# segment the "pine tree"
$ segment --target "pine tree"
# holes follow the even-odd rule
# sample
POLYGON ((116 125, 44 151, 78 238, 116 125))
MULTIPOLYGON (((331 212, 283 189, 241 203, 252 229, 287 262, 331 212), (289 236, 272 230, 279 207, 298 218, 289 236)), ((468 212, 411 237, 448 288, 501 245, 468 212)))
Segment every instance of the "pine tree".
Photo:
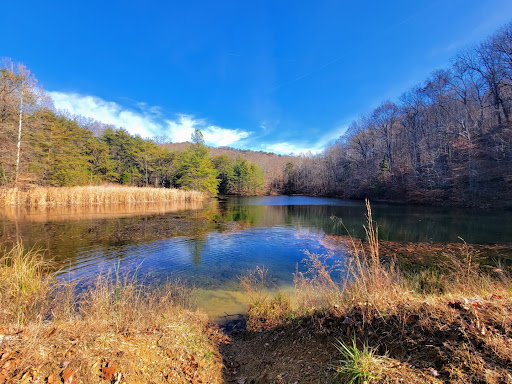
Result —
POLYGON ((195 190, 207 192, 213 195, 217 195, 219 181, 217 178, 217 172, 209 156, 209 150, 204 144, 204 140, 200 130, 197 128, 192 137, 193 145, 186 149, 181 155, 178 162, 179 164, 175 180, 175 185, 184 189, 195 190))

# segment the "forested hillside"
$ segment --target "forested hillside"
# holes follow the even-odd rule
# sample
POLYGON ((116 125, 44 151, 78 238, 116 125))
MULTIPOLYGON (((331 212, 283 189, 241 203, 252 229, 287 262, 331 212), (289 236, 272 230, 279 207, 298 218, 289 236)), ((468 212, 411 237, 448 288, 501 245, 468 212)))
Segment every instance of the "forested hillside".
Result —
POLYGON ((351 124, 346 134, 320 156, 313 158, 305 158, 288 167, 286 173, 287 192, 362 198, 369 197, 421 203, 433 203, 475 206, 512 206, 512 24, 509 24, 482 43, 459 53, 453 60, 449 68, 436 71, 422 83, 404 93, 397 102, 387 101, 362 116, 351 124))
POLYGON ((201 132, 197 130, 193 136, 193 142, 180 150, 171 150, 150 140, 128 134, 126 130, 108 126, 79 117, 71 118, 57 114, 33 75, 26 67, 7 62, 1 70, 0 81, 0 186, 28 186, 32 185, 55 186, 93 185, 107 183, 142 186, 173 187, 206 191, 213 195, 224 193, 249 195, 264 193, 264 174, 259 166, 239 157, 212 156, 209 149, 204 143, 201 132))

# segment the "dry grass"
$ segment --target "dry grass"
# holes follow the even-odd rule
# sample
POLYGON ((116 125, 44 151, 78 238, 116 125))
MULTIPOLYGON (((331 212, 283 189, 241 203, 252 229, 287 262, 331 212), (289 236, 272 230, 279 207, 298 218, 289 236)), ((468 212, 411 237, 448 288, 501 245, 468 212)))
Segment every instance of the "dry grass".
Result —
POLYGON ((210 327, 206 316, 188 309, 190 291, 173 284, 157 288, 138 285, 134 279, 100 277, 92 287, 77 295, 71 287, 59 285, 46 271, 38 252, 30 251, 26 252, 19 246, 3 257, 0 269, 0 302, 2 306, 0 329, 0 383, 46 382, 59 383, 66 380, 66 375, 72 374, 80 380, 67 382, 94 383, 102 382, 123 383, 220 383, 222 366, 217 346, 222 339, 218 331, 210 327))
POLYGON ((106 186, 86 186, 82 187, 38 187, 30 188, 25 190, 17 188, 4 188, 0 189, 0 206, 14 206, 35 207, 58 206, 86 206, 103 205, 136 204, 160 202, 184 202, 201 201, 208 197, 204 193, 196 191, 188 191, 175 189, 140 187, 106 186))
POLYGON ((274 327, 294 317, 295 313, 292 310, 292 305, 289 295, 285 292, 281 290, 272 290, 273 287, 268 283, 267 278, 268 271, 263 268, 257 267, 255 272, 251 271, 245 275, 239 277, 241 284, 248 296, 248 299, 250 304, 247 309, 247 328, 251 330, 260 330, 274 327))
MULTIPOLYGON (((405 280, 392 261, 386 264, 381 261, 379 251, 378 228, 373 221, 371 208, 367 200, 367 218, 368 224, 364 227, 367 237, 366 244, 349 237, 350 251, 352 257, 344 264, 328 262, 331 255, 319 255, 306 252, 306 257, 304 261, 307 267, 307 273, 296 272, 294 276, 297 298, 302 312, 321 311, 337 314, 344 313, 355 305, 360 305, 364 310, 364 321, 371 319, 374 315, 386 310, 397 302, 408 296, 411 292, 405 284, 405 280)), ((336 224, 343 225, 341 221, 336 224)))
POLYGON ((43 254, 34 250, 26 252, 21 244, 18 244, 9 251, 5 251, 0 258, 0 320, 2 324, 22 324, 28 321, 40 319, 43 313, 47 313, 51 309, 53 296, 57 285, 55 281, 49 273, 50 264, 43 259, 43 254))
MULTIPOLYGON (((386 364, 380 366, 378 372, 366 372, 375 378, 371 382, 419 382, 435 382, 470 383, 475 382, 512 383, 512 299, 510 275, 502 268, 488 268, 474 261, 477 256, 465 243, 458 252, 446 255, 448 262, 436 270, 425 270, 416 274, 401 272, 392 261, 382 261, 379 252, 378 229, 372 218, 370 204, 367 204, 366 243, 350 239, 352 248, 351 255, 344 268, 329 261, 329 255, 306 254, 307 273, 295 273, 296 294, 288 301, 294 304, 280 323, 280 327, 294 327, 298 324, 308 324, 316 329, 313 333, 331 334, 349 345, 354 334, 362 343, 390 356, 386 364), (345 278, 340 278, 340 272, 346 273, 345 278)), ((259 300, 255 319, 248 318, 248 324, 265 324, 264 316, 267 311, 259 300)), ((251 299, 249 306, 249 318, 253 313, 250 308, 256 304, 251 299)), ((267 298, 265 303, 273 303, 271 298, 267 298)))

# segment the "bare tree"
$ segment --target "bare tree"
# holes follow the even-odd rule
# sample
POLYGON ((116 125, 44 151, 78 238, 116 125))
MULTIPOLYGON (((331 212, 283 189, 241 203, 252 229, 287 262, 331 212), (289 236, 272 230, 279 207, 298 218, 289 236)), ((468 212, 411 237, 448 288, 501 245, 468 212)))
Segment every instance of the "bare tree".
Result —
MULTIPOLYGON (((25 115, 32 112, 40 96, 39 91, 36 87, 37 81, 30 71, 21 63, 14 63, 10 60, 6 58, 1 69, 0 84, 0 110, 2 111, 0 117, 0 123, 7 139, 7 147, 9 147, 8 142, 16 141, 13 184, 17 188, 20 174, 20 161, 22 149, 23 128, 24 118, 25 115), (14 123, 17 127, 15 138, 12 137, 14 123)), ((1 163, 4 168, 4 181, 7 177, 5 167, 5 153, 3 153, 4 161, 1 163)))

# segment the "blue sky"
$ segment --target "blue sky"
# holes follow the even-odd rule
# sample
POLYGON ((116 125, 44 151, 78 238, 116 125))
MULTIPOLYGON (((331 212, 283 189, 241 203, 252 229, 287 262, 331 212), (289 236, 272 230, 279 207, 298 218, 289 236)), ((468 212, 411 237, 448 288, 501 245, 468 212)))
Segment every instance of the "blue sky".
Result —
POLYGON ((180 1, 67 1, 12 1, 2 4, 0 15, 0 56, 23 62, 31 69, 54 100, 55 106, 125 128, 143 136, 166 135, 176 142, 189 140, 191 130, 197 127, 203 130, 207 143, 216 146, 222 145, 281 153, 317 152, 342 134, 352 119, 387 99, 396 100, 403 91, 423 80, 431 71, 448 65, 451 58, 460 50, 483 39, 512 18, 512 0, 368 1, 180 1))

